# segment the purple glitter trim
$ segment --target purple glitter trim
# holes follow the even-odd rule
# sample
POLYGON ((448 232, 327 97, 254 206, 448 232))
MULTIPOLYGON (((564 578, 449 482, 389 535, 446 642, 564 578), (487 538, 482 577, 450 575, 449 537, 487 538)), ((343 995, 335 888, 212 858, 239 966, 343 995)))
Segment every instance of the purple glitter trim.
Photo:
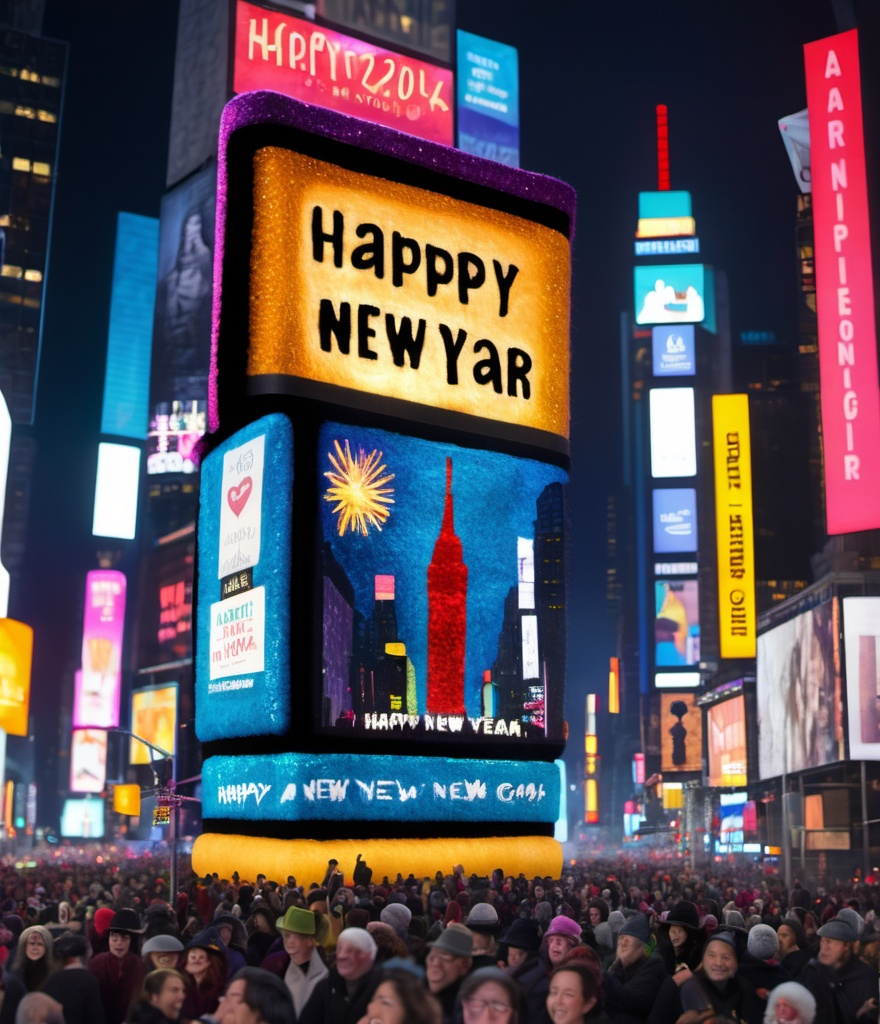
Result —
POLYGON ((219 427, 217 364, 221 287, 228 183, 226 153, 229 138, 237 129, 254 124, 270 123, 286 125, 427 168, 451 177, 482 185, 510 195, 555 208, 567 215, 570 225, 569 239, 573 236, 576 201, 576 194, 571 186, 555 178, 511 167, 334 111, 299 101, 272 91, 256 91, 235 96, 224 108, 220 129, 215 240, 211 365, 208 384, 208 425, 211 432, 219 427))

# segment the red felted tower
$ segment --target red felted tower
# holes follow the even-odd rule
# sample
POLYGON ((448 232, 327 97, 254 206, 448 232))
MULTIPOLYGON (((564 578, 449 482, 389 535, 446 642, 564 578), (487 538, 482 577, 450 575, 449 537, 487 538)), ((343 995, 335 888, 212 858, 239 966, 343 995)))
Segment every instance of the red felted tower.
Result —
POLYGON ((461 541, 453 531, 452 458, 446 457, 446 488, 443 520, 427 573, 428 607, 427 713, 432 714, 464 714, 464 684, 467 582, 468 570, 464 563, 461 541))

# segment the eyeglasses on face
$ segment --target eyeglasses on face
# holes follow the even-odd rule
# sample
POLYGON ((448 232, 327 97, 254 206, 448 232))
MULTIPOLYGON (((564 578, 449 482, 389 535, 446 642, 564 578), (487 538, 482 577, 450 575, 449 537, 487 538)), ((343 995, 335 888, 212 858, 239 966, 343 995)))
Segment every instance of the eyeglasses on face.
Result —
POLYGON ((497 1000, 488 1000, 476 998, 471 998, 463 1000, 465 1006, 473 1013, 480 1015, 489 1011, 498 1015, 512 1012, 512 1008, 510 1005, 497 1000))

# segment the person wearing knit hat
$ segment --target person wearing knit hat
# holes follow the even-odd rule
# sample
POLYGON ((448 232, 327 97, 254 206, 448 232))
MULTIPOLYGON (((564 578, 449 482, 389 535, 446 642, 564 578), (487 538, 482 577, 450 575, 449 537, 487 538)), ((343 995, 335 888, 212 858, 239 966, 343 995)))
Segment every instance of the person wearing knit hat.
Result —
POLYGON ((380 914, 380 921, 389 925, 402 941, 405 937, 412 917, 411 911, 404 904, 397 902, 389 902, 382 910, 380 914))
POLYGON ((554 967, 576 946, 581 944, 582 936, 580 925, 569 917, 562 915, 552 918, 544 937, 543 945, 550 963, 554 967))
POLYGON ((853 908, 848 906, 839 910, 836 916, 838 919, 846 921, 850 923, 859 938, 861 937, 865 929, 866 920, 853 908))
POLYGON ((776 931, 767 924, 757 924, 749 931, 747 941, 747 951, 740 962, 738 977, 740 981, 747 980, 755 990, 762 1005, 762 1012, 766 1002, 767 993, 778 985, 791 980, 791 974, 778 960, 779 941, 776 931))
POLYGON ((615 938, 608 923, 610 908, 606 900, 599 896, 589 901, 587 908, 589 919, 589 924, 592 930, 599 955, 602 959, 614 952, 615 938))
POLYGON ((329 972, 318 948, 318 927, 316 914, 311 910, 293 905, 274 923, 282 939, 284 949, 276 953, 270 953, 259 965, 282 979, 291 993, 296 1011, 297 1019, 320 981, 327 977, 329 972))
POLYGON ((778 956, 782 964, 792 977, 797 977, 815 953, 810 947, 801 922, 796 916, 786 916, 777 928, 777 935, 779 942, 779 951, 778 956))
POLYGON ((614 910, 609 913, 607 922, 612 933, 613 940, 615 948, 620 929, 625 921, 625 916, 621 910, 614 910))
POLYGON ((637 913, 626 919, 618 934, 615 959, 608 969, 604 978, 605 996, 605 1009, 612 1020, 646 1021, 653 1010, 661 1010, 657 1019, 677 1019, 668 1009, 677 999, 674 983, 668 974, 662 957, 654 949, 654 940, 646 915, 637 913), (667 1011, 663 1017, 663 1006, 667 1011))
POLYGON ((806 965, 798 979, 815 997, 817 1005, 816 1020, 847 1024, 877 1020, 878 1001, 877 996, 878 972, 855 955, 854 947, 859 937, 849 920, 834 917, 818 930, 820 945, 818 954, 806 965))
POLYGON ((498 915, 495 909, 488 903, 483 902, 474 904, 468 914, 465 925, 473 934, 473 971, 485 967, 497 967, 499 963, 497 937, 500 930, 498 915))
POLYGON ((721 930, 709 937, 704 946, 702 962, 691 978, 682 985, 679 990, 684 1013, 676 1024, 686 1024, 705 1019, 705 1009, 710 1005, 718 1015, 736 1020, 760 1022, 763 1015, 763 1006, 752 985, 738 977, 739 958, 736 939, 732 933, 721 930))
POLYGON ((813 1024, 816 1017, 816 1001, 812 994, 802 985, 792 980, 778 985, 769 993, 767 1005, 762 1024, 813 1024))

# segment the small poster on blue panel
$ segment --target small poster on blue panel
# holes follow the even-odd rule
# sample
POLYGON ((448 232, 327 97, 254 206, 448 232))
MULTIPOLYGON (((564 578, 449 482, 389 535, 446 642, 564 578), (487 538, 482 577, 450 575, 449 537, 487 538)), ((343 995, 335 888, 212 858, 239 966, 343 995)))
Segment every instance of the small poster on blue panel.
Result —
POLYGON ((198 533, 199 555, 196 678, 196 732, 201 741, 286 732, 290 723, 289 645, 286 641, 289 624, 293 442, 292 428, 286 417, 276 414, 262 418, 239 431, 211 453, 203 462, 198 533))
POLYGON ((655 376, 693 376, 696 372, 695 355, 694 326, 689 324, 672 326, 654 326, 652 332, 653 372, 655 376))
POLYGON ((459 30, 457 34, 457 85, 458 149, 511 166, 519 167, 518 51, 514 47, 459 30))
POLYGON ((655 553, 669 553, 697 551, 697 524, 696 491, 692 488, 669 488, 653 490, 653 532, 655 553))

